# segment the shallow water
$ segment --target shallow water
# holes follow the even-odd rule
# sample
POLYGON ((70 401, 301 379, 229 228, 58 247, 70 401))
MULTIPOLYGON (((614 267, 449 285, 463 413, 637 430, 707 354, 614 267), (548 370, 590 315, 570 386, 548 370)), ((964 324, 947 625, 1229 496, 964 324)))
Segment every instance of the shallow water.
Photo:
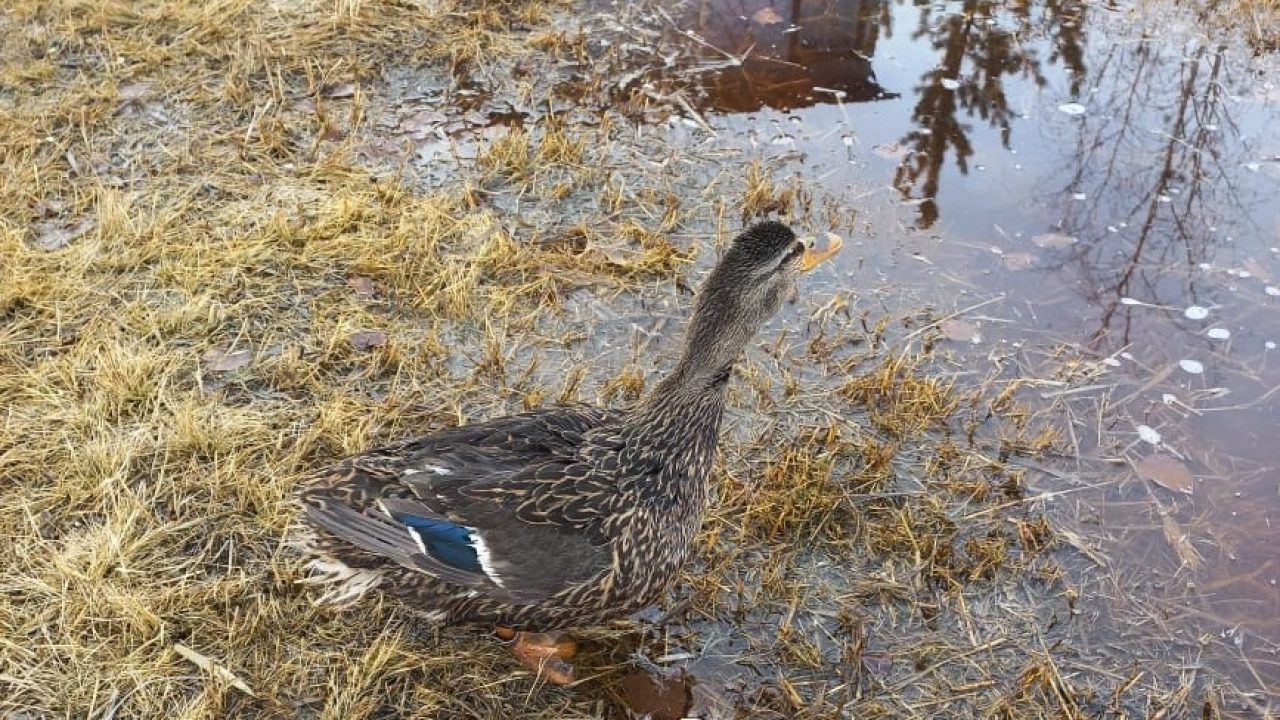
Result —
MULTIPOLYGON (((954 343, 955 354, 980 369, 1005 361, 1034 377, 1036 368, 1064 346, 1094 359, 1095 382, 1069 391, 1049 377, 1039 386, 1037 404, 1071 422, 1070 451, 1037 484, 1059 521, 1097 546, 1137 609, 1128 621, 1135 627, 1151 612, 1187 632, 1216 632, 1239 652, 1193 659, 1224 668, 1246 686, 1280 686, 1280 275, 1280 79, 1275 59, 1202 35, 1194 8, 1147 9, 1084 3, 1004 4, 978 2, 917 4, 830 0, 771 4, 766 0, 705 0, 667 22, 666 37, 695 57, 654 75, 663 92, 682 92, 692 106, 681 121, 693 134, 707 128, 794 172, 806 187, 858 210, 873 230, 837 261, 849 283, 880 285, 874 301, 884 305, 928 304, 945 314, 972 307, 961 319, 981 336, 975 344, 954 343), (1138 479, 1134 468, 1156 452, 1172 456, 1195 476, 1190 495, 1138 479)), ((1108 643, 1126 622, 1100 622, 1092 642, 1108 643)))

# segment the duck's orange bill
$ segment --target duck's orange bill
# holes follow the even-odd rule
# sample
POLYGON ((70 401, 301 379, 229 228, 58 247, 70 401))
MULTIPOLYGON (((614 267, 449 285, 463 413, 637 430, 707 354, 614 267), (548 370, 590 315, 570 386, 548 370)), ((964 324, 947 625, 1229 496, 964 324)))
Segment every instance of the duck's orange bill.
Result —
POLYGON ((828 243, 826 249, 818 250, 811 247, 807 248, 801 259, 800 269, 805 272, 809 271, 839 252, 843 244, 842 238, 838 235, 831 233, 827 233, 828 243))

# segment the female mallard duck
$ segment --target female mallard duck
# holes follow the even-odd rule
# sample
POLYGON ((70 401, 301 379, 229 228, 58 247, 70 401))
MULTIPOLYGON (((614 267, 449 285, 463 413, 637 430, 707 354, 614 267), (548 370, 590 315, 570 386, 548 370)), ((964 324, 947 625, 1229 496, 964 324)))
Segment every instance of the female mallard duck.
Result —
POLYGON ((739 352, 780 307, 800 272, 809 270, 839 250, 839 237, 821 252, 778 222, 763 222, 737 237, 704 284, 688 329, 684 352, 674 370, 637 406, 627 411, 565 405, 445 430, 349 458, 310 479, 300 493, 307 522, 319 530, 311 540, 313 582, 334 582, 324 600, 348 603, 380 585, 442 623, 492 622, 523 664, 560 684, 572 681, 571 644, 546 631, 595 624, 636 611, 659 598, 683 564, 702 518, 728 381, 739 352))

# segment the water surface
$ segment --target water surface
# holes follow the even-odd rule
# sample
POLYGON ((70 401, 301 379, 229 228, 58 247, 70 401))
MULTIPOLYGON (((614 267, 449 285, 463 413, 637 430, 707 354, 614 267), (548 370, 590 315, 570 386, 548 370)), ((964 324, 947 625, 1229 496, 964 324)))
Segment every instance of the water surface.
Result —
POLYGON ((1097 553, 1096 592, 1109 594, 1088 641, 1109 645, 1153 625, 1228 640, 1185 665, 1212 664, 1259 691, 1280 685, 1280 257, 1280 82, 1276 59, 1205 34, 1195 8, 1070 2, 1025 3, 712 0, 692 4, 667 24, 665 37, 695 58, 649 76, 660 90, 690 98, 683 122, 739 141, 825 195, 859 209, 870 233, 840 259, 848 281, 885 309, 922 303, 962 319, 980 331, 978 342, 952 348, 977 375, 1002 362, 1033 379, 1066 349, 1086 357, 1092 383, 1045 374, 1033 397, 1068 428, 1062 457, 1037 482, 1059 523, 1097 553), (1136 468, 1156 453, 1171 457, 1195 476, 1190 495, 1139 478, 1136 468))

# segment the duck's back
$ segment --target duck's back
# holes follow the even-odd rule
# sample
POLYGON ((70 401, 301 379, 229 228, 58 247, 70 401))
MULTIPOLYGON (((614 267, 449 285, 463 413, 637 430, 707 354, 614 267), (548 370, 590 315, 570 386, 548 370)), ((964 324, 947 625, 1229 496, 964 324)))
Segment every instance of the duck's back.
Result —
POLYGON ((318 582, 332 582, 327 600, 344 603, 355 600, 376 585, 388 589, 447 622, 498 621, 516 625, 527 615, 546 625, 549 612, 569 616, 580 599, 572 596, 575 589, 604 579, 611 567, 610 538, 601 523, 623 500, 617 498, 616 465, 595 462, 608 454, 626 415, 616 410, 571 405, 496 419, 415 438, 349 458, 308 480, 299 495, 311 525, 319 529, 307 540, 318 582))

